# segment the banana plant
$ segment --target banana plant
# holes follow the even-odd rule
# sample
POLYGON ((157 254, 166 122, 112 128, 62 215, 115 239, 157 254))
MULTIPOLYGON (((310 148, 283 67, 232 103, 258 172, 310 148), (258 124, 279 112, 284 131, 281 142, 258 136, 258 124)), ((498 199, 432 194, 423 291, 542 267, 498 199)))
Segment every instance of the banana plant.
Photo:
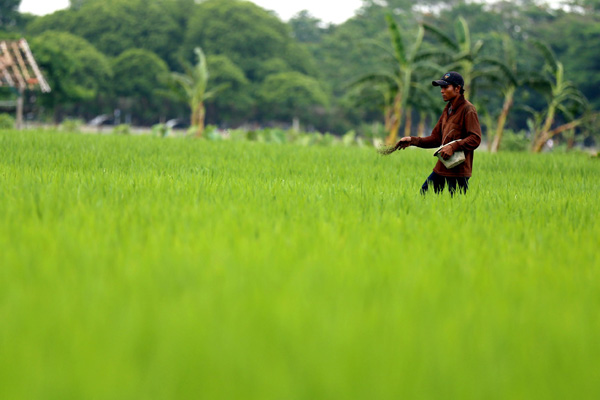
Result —
POLYGON ((195 137, 202 137, 205 125, 205 102, 213 97, 220 91, 226 88, 228 84, 223 84, 216 87, 211 90, 207 90, 210 75, 208 69, 205 55, 201 48, 198 47, 194 49, 197 59, 197 63, 193 66, 183 62, 185 73, 172 72, 170 75, 170 85, 173 91, 180 99, 188 104, 191 110, 191 116, 190 123, 195 132, 195 137))
POLYGON ((542 78, 541 85, 537 85, 545 96, 547 100, 547 106, 543 113, 544 116, 543 121, 534 132, 532 143, 532 152, 540 152, 546 142, 554 136, 567 129, 573 129, 583 123, 587 115, 585 113, 589 107, 587 100, 583 94, 573 84, 565 78, 565 73, 563 64, 558 60, 549 46, 543 42, 537 41, 532 42, 542 54, 545 60, 545 64, 542 73, 542 78), (562 114, 568 122, 558 127, 552 128, 558 113, 562 114), (581 106, 584 110, 584 114, 576 119, 575 115, 569 107, 571 105, 581 106))
POLYGON ((389 145, 396 143, 399 128, 402 124, 411 92, 415 71, 425 69, 442 70, 438 65, 427 61, 427 55, 419 52, 424 36, 424 28, 419 26, 416 36, 412 41, 412 45, 407 48, 399 28, 392 16, 388 14, 386 20, 391 40, 392 51, 386 50, 391 56, 392 67, 384 71, 371 73, 355 81, 352 86, 367 85, 376 85, 382 88, 382 92, 386 98, 387 103, 385 109, 386 125, 389 132, 385 142, 389 145))
POLYGON ((494 127, 491 121, 491 116, 484 113, 484 119, 488 120, 487 124, 489 132, 496 132, 492 135, 489 135, 488 142, 489 151, 494 153, 499 150, 508 116, 514 104, 514 96, 517 88, 523 83, 522 74, 519 70, 517 64, 515 47, 509 35, 505 34, 500 34, 503 50, 503 60, 492 58, 482 58, 481 63, 487 63, 494 66, 498 69, 492 73, 486 73, 487 77, 499 87, 503 97, 503 105, 494 127))
POLYGON ((445 68, 448 70, 456 70, 460 72, 464 79, 465 83, 465 98, 471 94, 473 81, 476 76, 475 71, 475 66, 484 43, 481 39, 473 43, 471 38, 470 31, 467 21, 463 17, 459 17, 454 23, 455 38, 453 38, 438 28, 430 24, 423 24, 425 31, 435 37, 448 50, 444 51, 438 50, 437 55, 449 61, 445 68))

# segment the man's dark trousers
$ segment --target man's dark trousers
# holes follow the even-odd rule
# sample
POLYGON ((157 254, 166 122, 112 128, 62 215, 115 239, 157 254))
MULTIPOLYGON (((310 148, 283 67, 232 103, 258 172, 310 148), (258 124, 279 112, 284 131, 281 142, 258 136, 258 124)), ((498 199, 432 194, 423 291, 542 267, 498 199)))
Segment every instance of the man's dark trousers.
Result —
POLYGON ((421 194, 425 194, 429 189, 430 185, 432 185, 435 193, 441 193, 444 189, 447 181, 449 192, 453 196, 456 191, 457 185, 461 193, 466 193, 468 189, 468 177, 444 177, 433 172, 427 179, 422 186, 421 190, 421 194))

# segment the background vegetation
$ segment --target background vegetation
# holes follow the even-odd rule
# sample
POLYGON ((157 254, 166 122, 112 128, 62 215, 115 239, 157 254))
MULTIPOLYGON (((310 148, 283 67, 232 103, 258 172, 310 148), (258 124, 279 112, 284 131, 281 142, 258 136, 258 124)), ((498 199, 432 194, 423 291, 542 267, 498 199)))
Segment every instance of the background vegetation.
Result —
MULTIPOLYGON (((61 121, 66 117, 88 120, 105 113, 114 124, 152 125, 176 118, 185 125, 191 118, 186 103, 169 95, 165 75, 183 71, 183 64, 195 62, 194 47, 204 49, 213 85, 228 87, 206 102, 206 122, 220 127, 288 125, 296 118, 304 129, 341 134, 354 129, 361 136, 388 131, 393 124, 382 129, 374 124, 390 125, 385 113, 397 93, 403 93, 402 114, 396 117, 400 134, 427 134, 443 105, 429 82, 449 67, 461 70, 468 78, 470 98, 478 107, 489 143, 504 128, 515 134, 525 133, 532 141, 544 136, 544 117, 551 113, 552 123, 548 130, 570 146, 579 143, 594 144, 597 139, 598 118, 590 118, 600 106, 599 79, 600 57, 596 49, 600 32, 599 2, 595 0, 568 0, 558 10, 533 0, 486 2, 446 1, 366 0, 355 16, 340 25, 326 25, 305 11, 286 22, 250 2, 235 0, 154 0, 72 0, 70 8, 42 17, 18 14, 18 0, 1 3, 0 38, 27 37, 54 91, 46 96, 29 92, 26 106, 29 120, 61 121), (581 92, 583 102, 575 102, 552 89, 557 76, 544 74, 548 54, 563 65, 565 81, 581 92), (352 85, 366 76, 396 69, 399 78, 410 70, 409 86, 352 85), (418 54, 395 67, 389 57, 403 41, 407 52, 421 25, 427 28, 418 54), (391 41, 386 15, 391 15, 398 28, 400 41, 391 41), (548 53, 535 50, 535 41, 547 44, 548 53), (555 133, 553 129, 574 121, 576 126, 555 133), (464 29, 456 31, 458 21, 464 29), (559 104, 550 105, 559 97, 559 104)), ((15 94, 3 88, 0 95, 9 99, 15 94)))

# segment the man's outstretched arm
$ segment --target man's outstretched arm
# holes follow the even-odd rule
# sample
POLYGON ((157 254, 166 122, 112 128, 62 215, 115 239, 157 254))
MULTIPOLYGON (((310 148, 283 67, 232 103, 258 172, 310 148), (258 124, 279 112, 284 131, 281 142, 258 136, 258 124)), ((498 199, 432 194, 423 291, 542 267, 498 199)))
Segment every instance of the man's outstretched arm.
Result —
POLYGON ((396 149, 403 149, 410 146, 414 146, 424 148, 435 148, 441 146, 441 116, 436 125, 433 129, 431 135, 427 137, 419 137, 409 136, 401 138, 396 145, 396 149))

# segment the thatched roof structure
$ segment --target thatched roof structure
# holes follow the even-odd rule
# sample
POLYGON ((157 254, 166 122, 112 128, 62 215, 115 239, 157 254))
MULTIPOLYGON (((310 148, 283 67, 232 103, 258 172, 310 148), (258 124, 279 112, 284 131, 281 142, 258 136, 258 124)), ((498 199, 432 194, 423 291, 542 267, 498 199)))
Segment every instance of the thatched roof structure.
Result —
POLYGON ((46 93, 52 90, 44 78, 35 60, 27 42, 24 38, 16 41, 0 41, 0 86, 7 86, 17 88, 20 92, 26 89, 32 89, 39 87, 41 91, 46 93))

